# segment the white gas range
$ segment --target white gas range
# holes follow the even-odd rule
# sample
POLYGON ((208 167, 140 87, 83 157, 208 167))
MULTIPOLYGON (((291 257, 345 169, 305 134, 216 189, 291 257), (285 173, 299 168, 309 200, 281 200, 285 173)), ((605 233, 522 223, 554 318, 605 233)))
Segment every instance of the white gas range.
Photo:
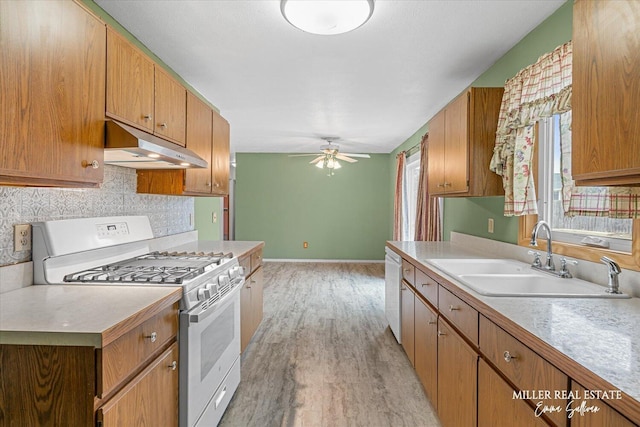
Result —
POLYGON ((179 339, 180 345, 180 427, 216 426, 240 381, 240 290, 244 283, 244 271, 232 253, 218 253, 161 251, 150 251, 149 243, 153 236, 148 218, 144 216, 123 216, 119 217, 85 218, 33 223, 33 248, 34 284, 39 285, 74 284, 104 286, 162 286, 181 287, 184 293, 181 302, 179 339))

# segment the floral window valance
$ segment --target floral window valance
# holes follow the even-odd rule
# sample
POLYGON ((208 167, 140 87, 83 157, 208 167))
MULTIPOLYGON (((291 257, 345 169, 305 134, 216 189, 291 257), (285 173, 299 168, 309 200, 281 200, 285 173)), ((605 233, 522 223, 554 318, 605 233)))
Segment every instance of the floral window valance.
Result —
POLYGON ((535 123, 541 118, 571 110, 572 43, 568 42, 560 46, 553 51, 540 57, 537 62, 523 69, 514 77, 506 81, 498 122, 494 152, 489 169, 502 176, 505 193, 505 203, 504 212, 505 216, 537 214, 537 207, 534 182, 531 172, 533 145, 535 138, 535 123))

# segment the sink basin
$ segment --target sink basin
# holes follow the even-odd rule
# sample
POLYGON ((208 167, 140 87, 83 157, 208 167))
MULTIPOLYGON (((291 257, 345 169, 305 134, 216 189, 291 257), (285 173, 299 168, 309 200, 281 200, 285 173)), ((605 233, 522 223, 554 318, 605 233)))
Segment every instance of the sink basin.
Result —
POLYGON ((607 294, 603 286, 575 278, 571 279, 563 279, 532 269, 529 264, 514 260, 506 259, 427 259, 426 262, 457 278, 462 284, 482 295, 496 297, 553 297, 576 298, 631 298, 625 294, 607 294))
POLYGON ((530 265, 519 261, 507 259, 427 259, 425 261, 453 275, 472 274, 526 274, 532 272, 530 265))
POLYGON ((465 285, 480 294, 488 296, 519 297, 554 297, 577 298, 630 298, 625 294, 607 294, 604 287, 578 279, 563 279, 543 274, 530 273, 532 274, 471 274, 458 276, 460 281, 465 285))

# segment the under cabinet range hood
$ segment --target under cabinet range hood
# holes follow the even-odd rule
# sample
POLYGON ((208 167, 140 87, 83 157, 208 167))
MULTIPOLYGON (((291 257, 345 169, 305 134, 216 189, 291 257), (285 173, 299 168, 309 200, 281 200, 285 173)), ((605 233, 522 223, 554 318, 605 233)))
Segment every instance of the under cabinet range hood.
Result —
POLYGON ((106 140, 104 156, 104 163, 119 166, 140 169, 171 169, 204 168, 208 167, 208 162, 190 150, 135 128, 109 119, 106 123, 106 140))

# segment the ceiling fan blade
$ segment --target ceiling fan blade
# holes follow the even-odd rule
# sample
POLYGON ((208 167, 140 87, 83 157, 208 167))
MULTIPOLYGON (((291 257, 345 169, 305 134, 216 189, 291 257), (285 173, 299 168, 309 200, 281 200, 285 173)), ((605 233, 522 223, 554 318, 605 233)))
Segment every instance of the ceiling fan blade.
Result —
POLYGON ((321 155, 309 162, 310 164, 314 164, 319 162, 323 160, 324 160, 325 156, 323 155, 321 155))
POLYGON ((289 154, 288 157, 295 157, 312 156, 316 156, 319 154, 315 153, 309 153, 305 154, 289 154))
POLYGON ((350 153, 342 153, 340 154, 352 157, 369 158, 370 158, 370 155, 368 154, 350 153))
POLYGON ((339 153, 335 155, 336 159, 342 160, 347 162, 352 163, 357 162, 357 160, 351 158, 346 156, 346 155, 339 153))

